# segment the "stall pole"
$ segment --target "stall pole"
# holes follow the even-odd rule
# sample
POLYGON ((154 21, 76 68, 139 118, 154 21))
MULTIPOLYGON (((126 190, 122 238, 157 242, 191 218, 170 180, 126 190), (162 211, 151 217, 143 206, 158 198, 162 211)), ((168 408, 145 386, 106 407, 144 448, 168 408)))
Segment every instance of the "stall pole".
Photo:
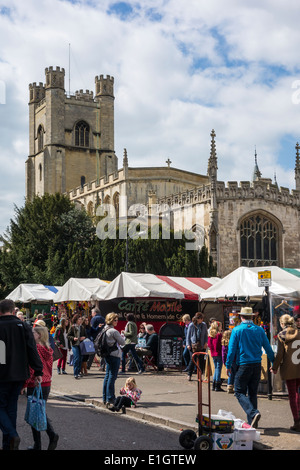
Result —
MULTIPOLYGON (((270 334, 271 324, 271 312, 270 297, 269 286, 266 286, 265 289, 267 300, 266 304, 269 308, 269 328, 267 328, 267 337, 270 343, 270 338, 271 338, 270 334)), ((267 358, 267 367, 268 387, 268 400, 272 400, 272 378, 270 369, 271 365, 269 358, 267 358)))

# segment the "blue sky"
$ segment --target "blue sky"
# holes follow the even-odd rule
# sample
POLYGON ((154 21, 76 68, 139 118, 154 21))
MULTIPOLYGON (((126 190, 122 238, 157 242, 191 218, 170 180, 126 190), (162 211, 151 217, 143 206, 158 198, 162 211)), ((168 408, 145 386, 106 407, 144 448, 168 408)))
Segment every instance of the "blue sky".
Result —
POLYGON ((68 88, 69 43, 71 46, 71 92, 81 89, 94 90, 94 77, 101 74, 115 76, 115 143, 120 167, 122 163, 123 149, 127 149, 130 166, 164 166, 169 157, 174 167, 206 174, 210 147, 210 131, 215 128, 218 159, 218 178, 223 181, 245 181, 253 174, 255 145, 260 169, 264 177, 273 179, 275 172, 278 185, 294 189, 295 144, 300 140, 300 71, 299 54, 300 32, 298 23, 300 8, 298 1, 272 0, 227 0, 225 9, 223 0, 187 0, 150 0, 119 2, 108 0, 71 1, 65 0, 0 0, 0 156, 1 172, 0 201, 0 233, 4 231, 14 214, 14 205, 23 206, 25 194, 25 164, 28 154, 28 83, 45 81, 44 69, 50 65, 64 67, 66 71, 66 92, 68 88))

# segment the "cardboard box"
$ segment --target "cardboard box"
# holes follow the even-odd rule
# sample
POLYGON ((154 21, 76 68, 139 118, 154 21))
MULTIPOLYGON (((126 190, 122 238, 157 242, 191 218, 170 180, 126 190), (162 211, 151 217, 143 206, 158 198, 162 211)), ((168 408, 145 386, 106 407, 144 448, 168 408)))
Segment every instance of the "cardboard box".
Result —
POLYGON ((234 444, 234 450, 253 450, 253 440, 249 441, 235 441, 234 444))
POLYGON ((226 433, 222 434, 218 433, 212 433, 213 443, 213 450, 233 450, 234 448, 234 433, 226 433))
POLYGON ((248 441, 246 442, 257 440, 257 434, 258 434, 255 428, 235 428, 234 431, 234 440, 237 441, 248 441))

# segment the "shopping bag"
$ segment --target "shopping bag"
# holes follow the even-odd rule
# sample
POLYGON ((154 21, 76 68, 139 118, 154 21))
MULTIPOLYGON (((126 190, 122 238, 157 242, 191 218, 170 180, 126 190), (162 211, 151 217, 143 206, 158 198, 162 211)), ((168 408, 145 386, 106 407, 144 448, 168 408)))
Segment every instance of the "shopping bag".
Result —
POLYGON ((42 389, 40 383, 34 390, 32 395, 29 395, 27 399, 27 405, 24 418, 27 423, 38 431, 43 431, 47 429, 46 405, 46 401, 42 398, 42 389))
POLYGON ((81 342, 80 345, 81 354, 83 355, 87 355, 94 354, 95 352, 95 348, 94 343, 89 339, 87 338, 81 342))

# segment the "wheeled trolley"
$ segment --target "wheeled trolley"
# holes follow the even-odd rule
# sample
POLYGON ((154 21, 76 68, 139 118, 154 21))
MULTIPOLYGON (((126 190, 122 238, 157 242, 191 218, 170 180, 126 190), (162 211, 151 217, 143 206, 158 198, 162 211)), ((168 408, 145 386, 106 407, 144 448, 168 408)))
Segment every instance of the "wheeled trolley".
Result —
MULTIPOLYGON (((179 437, 179 442, 182 447, 186 449, 203 450, 213 450, 215 443, 219 441, 221 435, 223 436, 228 433, 228 437, 233 432, 234 426, 234 421, 225 419, 220 419, 220 417, 211 415, 211 406, 210 367, 209 359, 206 361, 207 365, 207 378, 208 392, 207 403, 203 403, 202 388, 202 368, 204 372, 204 368, 205 360, 209 354, 205 352, 197 352, 192 355, 192 359, 197 368, 198 412, 196 419, 198 423, 198 438, 195 431, 189 429, 182 431, 179 437), (203 407, 208 407, 208 413, 203 415, 203 407)), ((233 443, 232 438, 226 440, 231 444, 233 443)), ((223 447, 224 449, 227 444, 224 444, 223 447)))

